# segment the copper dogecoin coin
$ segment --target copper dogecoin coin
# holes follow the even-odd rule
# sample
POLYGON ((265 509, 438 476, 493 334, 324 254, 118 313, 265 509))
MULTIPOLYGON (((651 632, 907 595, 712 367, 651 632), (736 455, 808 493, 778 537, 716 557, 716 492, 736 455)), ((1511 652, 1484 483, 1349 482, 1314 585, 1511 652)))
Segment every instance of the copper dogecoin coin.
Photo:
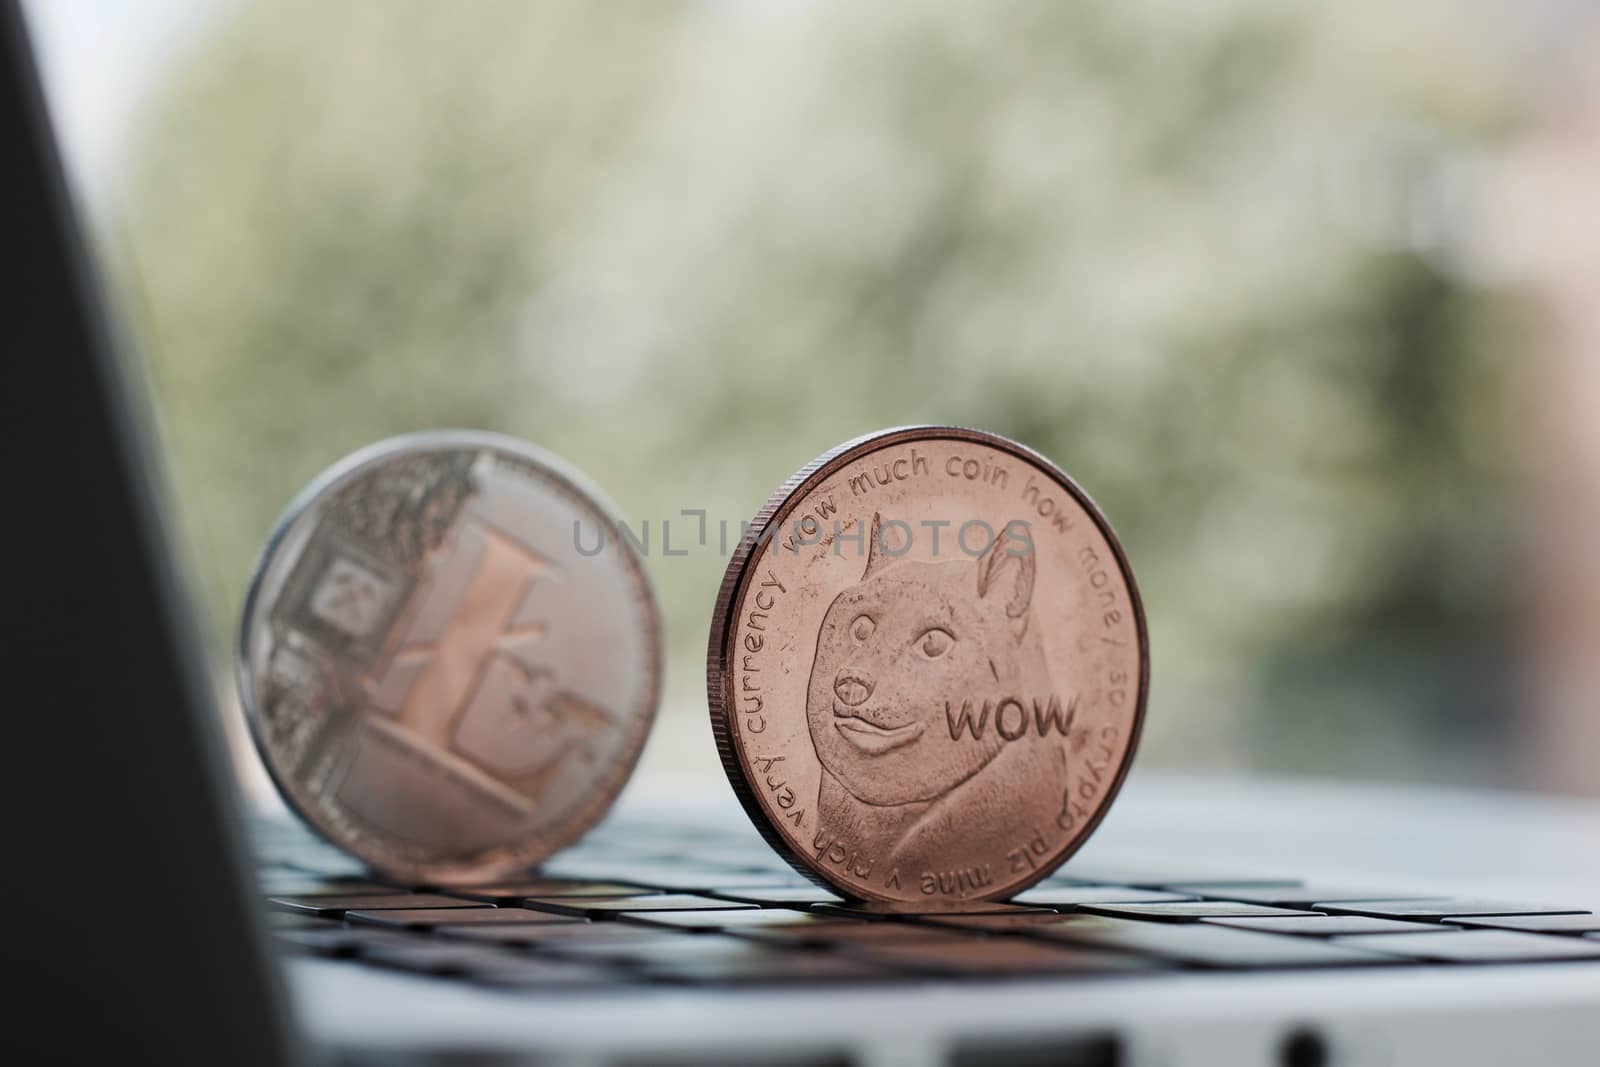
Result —
POLYGON ((488 879, 526 868, 577 838, 604 813, 636 762, 657 707, 660 671, 659 625, 643 566, 603 499, 575 471, 531 446, 499 435, 452 431, 400 437, 355 453, 323 474, 288 508, 261 555, 243 611, 236 679, 259 752, 289 806, 331 842, 393 877, 429 884, 488 879))
POLYGON ((1045 457, 995 434, 946 426, 892 429, 848 442, 802 468, 764 506, 732 558, 715 608, 708 652, 708 692, 712 724, 723 765, 745 809, 768 841, 798 869, 852 898, 881 904, 959 908, 963 902, 1007 897, 1046 875, 1088 839, 1117 792, 1137 745, 1148 689, 1148 645, 1143 610, 1131 570, 1108 523, 1085 493, 1045 457))

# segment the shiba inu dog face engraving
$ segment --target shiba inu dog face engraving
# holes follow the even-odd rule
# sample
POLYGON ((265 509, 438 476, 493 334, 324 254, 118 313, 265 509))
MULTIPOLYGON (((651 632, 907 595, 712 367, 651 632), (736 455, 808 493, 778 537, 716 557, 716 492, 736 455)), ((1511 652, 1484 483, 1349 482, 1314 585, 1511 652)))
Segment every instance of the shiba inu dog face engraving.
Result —
POLYGON ((1148 645, 1137 590, 1112 530, 1081 489, 1047 459, 991 433, 948 427, 910 427, 850 441, 805 467, 766 504, 732 558, 713 616, 708 663, 708 698, 719 754, 738 798, 768 841, 797 868, 846 896, 888 906, 940 910, 1010 895, 1043 877, 1085 841, 1113 799, 1134 751, 1146 697, 1148 645))
POLYGON ((1032 541, 1021 521, 1010 525, 980 558, 932 562, 895 561, 884 551, 881 527, 875 516, 868 561, 860 582, 838 594, 823 619, 808 689, 807 715, 811 738, 825 774, 859 804, 886 807, 934 801, 983 771, 1009 741, 998 728, 985 728, 975 736, 968 717, 958 726, 951 710, 975 697, 1026 702, 1051 694, 1050 680, 1031 610, 1035 572, 1032 541))

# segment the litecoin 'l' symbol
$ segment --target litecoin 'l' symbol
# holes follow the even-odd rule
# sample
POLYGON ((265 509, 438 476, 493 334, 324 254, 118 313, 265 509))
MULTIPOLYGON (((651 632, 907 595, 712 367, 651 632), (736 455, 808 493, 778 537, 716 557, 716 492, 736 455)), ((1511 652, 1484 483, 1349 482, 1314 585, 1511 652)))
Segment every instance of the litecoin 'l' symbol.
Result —
POLYGON ((509 657, 522 667, 525 678, 537 673, 530 654, 544 635, 544 626, 523 617, 530 589, 539 578, 556 573, 551 564, 516 541, 483 524, 467 519, 454 532, 443 559, 435 561, 405 633, 385 665, 370 678, 366 687, 373 704, 416 735, 439 748, 449 751, 485 668, 493 658, 509 657))

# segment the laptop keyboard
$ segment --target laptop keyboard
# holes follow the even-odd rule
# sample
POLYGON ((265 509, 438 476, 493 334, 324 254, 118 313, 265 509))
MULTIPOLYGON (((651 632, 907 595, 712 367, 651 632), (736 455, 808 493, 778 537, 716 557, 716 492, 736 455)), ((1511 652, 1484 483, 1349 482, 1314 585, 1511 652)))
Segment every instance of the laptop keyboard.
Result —
POLYGON ((757 838, 711 829, 612 819, 525 878, 470 888, 394 884, 378 879, 292 822, 263 822, 254 837, 272 934, 284 950, 502 989, 553 992, 650 983, 722 985, 907 981, 1006 977, 1095 979, 1171 971, 1340 968, 1600 960, 1600 916, 1583 911, 1468 898, 1404 896, 1391 887, 1105 869, 1071 863, 1013 900, 959 913, 887 914, 847 903, 794 872, 757 838))

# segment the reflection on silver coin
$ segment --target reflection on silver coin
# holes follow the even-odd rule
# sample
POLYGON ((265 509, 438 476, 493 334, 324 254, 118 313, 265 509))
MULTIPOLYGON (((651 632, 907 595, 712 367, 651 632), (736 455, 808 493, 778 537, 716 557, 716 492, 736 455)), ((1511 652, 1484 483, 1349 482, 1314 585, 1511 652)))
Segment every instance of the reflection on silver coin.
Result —
POLYGON ((324 836, 382 872, 417 882, 455 882, 496 877, 536 863, 577 838, 602 815, 632 770, 656 709, 660 673, 659 625, 643 566, 626 539, 607 535, 596 552, 593 532, 619 530, 611 510, 579 476, 551 457, 510 438, 471 432, 437 432, 392 439, 352 455, 321 476, 288 508, 257 565, 242 617, 238 666, 239 692, 259 750, 286 800, 324 836))

